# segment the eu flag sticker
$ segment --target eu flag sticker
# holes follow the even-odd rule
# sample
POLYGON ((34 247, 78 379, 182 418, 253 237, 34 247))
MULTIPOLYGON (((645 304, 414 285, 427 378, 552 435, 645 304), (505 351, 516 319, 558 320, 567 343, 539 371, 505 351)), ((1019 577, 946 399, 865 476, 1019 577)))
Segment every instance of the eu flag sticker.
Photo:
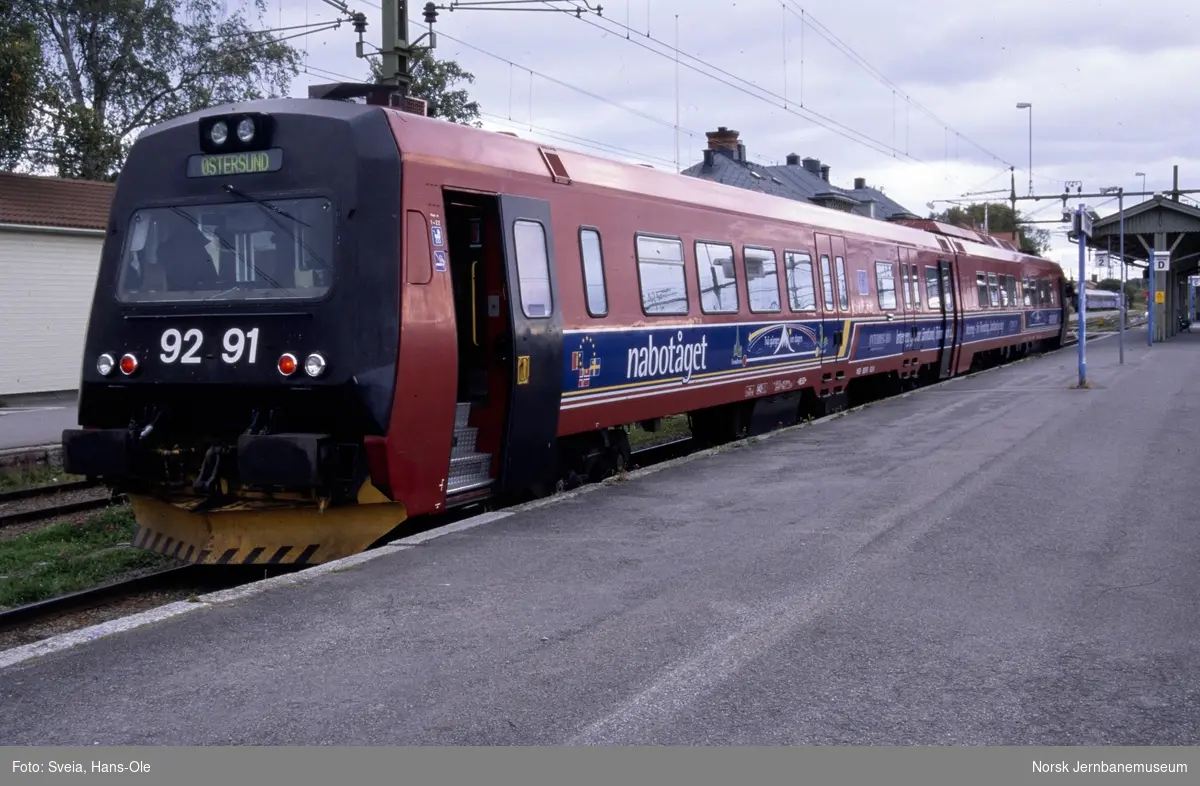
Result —
POLYGON ((435 262, 435 270, 438 272, 446 272, 447 266, 446 252, 443 250, 438 250, 434 252, 435 262))

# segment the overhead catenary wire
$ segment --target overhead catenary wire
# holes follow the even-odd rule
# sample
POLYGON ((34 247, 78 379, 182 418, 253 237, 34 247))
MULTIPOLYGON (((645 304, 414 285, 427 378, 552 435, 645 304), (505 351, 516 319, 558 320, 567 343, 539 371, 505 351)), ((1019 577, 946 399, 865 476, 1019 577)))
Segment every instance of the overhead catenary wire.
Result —
MULTIPOLYGON (((793 0, 779 0, 786 11, 801 19, 801 112, 795 112, 786 96, 782 96, 749 79, 731 73, 699 57, 682 51, 677 54, 761 92, 770 98, 759 97, 745 89, 690 65, 685 66, 699 73, 797 116, 804 117, 827 130, 882 153, 926 165, 930 163, 908 153, 908 130, 906 126, 905 149, 901 151, 894 128, 892 146, 804 106, 803 64, 805 60, 804 31, 810 27, 815 32, 873 76, 900 93, 908 106, 915 107, 943 127, 947 135, 951 131, 955 131, 956 143, 963 140, 992 159, 1014 168, 1024 170, 991 151, 947 123, 918 102, 871 65, 867 61, 793 0), (778 103, 769 98, 780 99, 778 103)), ((638 31, 638 38, 630 37, 628 26, 606 17, 601 17, 602 22, 627 32, 625 39, 660 56, 669 57, 676 52, 676 48, 646 33, 638 31), (655 43, 667 51, 659 51, 637 39, 646 39, 655 43)), ((607 32, 613 32, 591 18, 575 14, 574 10, 554 9, 571 15, 592 26, 607 32)), ((1058 182, 1048 176, 1034 175, 1049 182, 1058 182)), ((946 154, 948 159, 948 138, 946 154)))
MULTIPOLYGON (((845 125, 827 116, 802 106, 798 108, 792 106, 781 95, 750 80, 732 73, 700 57, 678 49, 650 35, 636 31, 639 36, 623 38, 628 42, 662 57, 673 59, 676 52, 681 59, 682 66, 749 96, 770 104, 790 114, 807 120, 831 132, 883 154, 927 165, 928 162, 900 150, 869 135, 845 125), (645 41, 652 41, 664 50, 648 45, 645 41), (700 66, 710 69, 713 73, 703 70, 700 66)), ((585 16, 576 17, 573 12, 562 9, 554 9, 568 14, 582 22, 609 34, 617 32, 606 24, 624 30, 627 26, 602 16, 605 25, 585 16)))
MULTIPOLYGON (((642 162, 653 161, 668 166, 674 165, 670 159, 622 147, 591 138, 535 124, 530 121, 524 122, 493 113, 481 111, 480 116, 493 122, 502 124, 512 128, 525 128, 547 137, 571 143, 600 152, 615 153, 642 162)), ((355 77, 311 65, 304 67, 305 72, 326 78, 344 79, 354 81, 355 77)))

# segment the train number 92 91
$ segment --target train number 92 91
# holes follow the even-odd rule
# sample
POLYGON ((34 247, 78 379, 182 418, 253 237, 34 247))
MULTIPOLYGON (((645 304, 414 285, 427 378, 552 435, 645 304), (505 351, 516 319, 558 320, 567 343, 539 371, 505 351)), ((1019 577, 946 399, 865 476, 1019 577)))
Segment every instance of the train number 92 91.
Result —
MULTIPOLYGON (((202 359, 200 351, 205 339, 203 332, 195 327, 183 333, 176 328, 165 330, 160 339, 160 344, 162 351, 159 356, 163 363, 199 364, 202 359)), ((224 351, 221 355, 221 360, 228 364, 235 364, 244 359, 252 365, 256 360, 259 329, 255 328, 245 331, 239 328, 231 328, 224 333, 222 340, 224 351)))

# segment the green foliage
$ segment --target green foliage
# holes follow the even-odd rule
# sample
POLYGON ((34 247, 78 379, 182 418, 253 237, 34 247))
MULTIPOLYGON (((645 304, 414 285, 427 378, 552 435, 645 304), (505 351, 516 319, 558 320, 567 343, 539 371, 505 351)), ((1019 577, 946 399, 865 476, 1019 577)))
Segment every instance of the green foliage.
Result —
MULTIPOLYGON (((424 99, 428 104, 428 116, 442 118, 456 123, 481 127, 479 103, 470 100, 468 90, 453 87, 460 82, 474 83, 476 76, 466 71, 454 60, 437 60, 429 50, 417 50, 410 60, 410 70, 412 77, 409 93, 412 97, 424 99)), ((371 73, 370 80, 378 85, 382 80, 382 69, 380 60, 375 57, 368 58, 371 73)))
POLYGON ((247 5, 228 14, 226 0, 15 0, 14 14, 33 23, 41 35, 34 116, 28 130, 36 151, 25 157, 28 163, 55 168, 60 176, 93 179, 114 179, 139 131, 174 117, 216 104, 283 95, 298 72, 299 51, 262 30, 267 0, 246 0, 247 5))
POLYGON ((1103 290, 1115 292, 1120 292, 1121 288, 1121 283, 1119 279, 1113 278, 1107 278, 1097 282, 1097 288, 1103 290))
MULTIPOLYGON (((1019 232, 1019 247, 1022 252, 1033 255, 1044 255, 1050 248, 1050 231, 1038 229, 1027 223, 1019 210, 1014 210, 1011 205, 993 202, 986 205, 987 225, 992 233, 1006 233, 1019 232)), ((983 229, 985 216, 985 204, 979 203, 964 207, 954 206, 931 217, 944 222, 966 227, 983 229)))
POLYGON ((39 42, 36 28, 32 22, 19 16, 11 5, 0 3, 0 83, 3 87, 0 91, 0 168, 11 169, 24 157, 33 124, 40 58, 39 42))

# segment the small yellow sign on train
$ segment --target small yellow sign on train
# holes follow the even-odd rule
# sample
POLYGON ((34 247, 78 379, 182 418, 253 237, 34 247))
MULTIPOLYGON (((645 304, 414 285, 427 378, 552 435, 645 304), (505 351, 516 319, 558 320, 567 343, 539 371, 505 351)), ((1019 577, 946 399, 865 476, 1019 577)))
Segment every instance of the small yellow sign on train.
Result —
POLYGON ((528 384, 530 375, 530 356, 518 356, 517 373, 517 384, 520 385, 528 384))

